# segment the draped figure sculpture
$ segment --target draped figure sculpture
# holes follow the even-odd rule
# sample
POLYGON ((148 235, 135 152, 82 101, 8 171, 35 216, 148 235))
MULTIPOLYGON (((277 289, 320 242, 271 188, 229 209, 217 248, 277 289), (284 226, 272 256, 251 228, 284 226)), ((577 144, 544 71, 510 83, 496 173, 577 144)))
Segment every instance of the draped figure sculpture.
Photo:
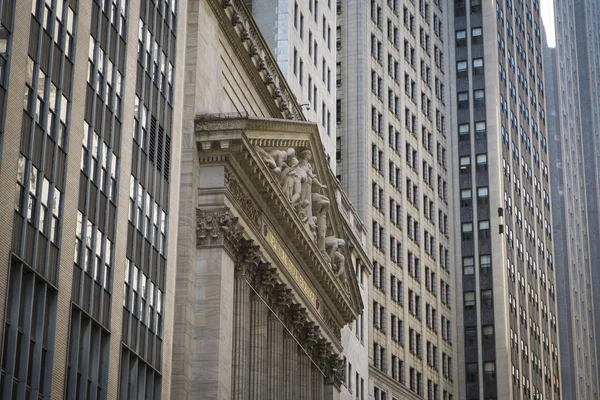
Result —
POLYGON ((345 257, 342 251, 345 241, 334 236, 327 236, 328 226, 327 215, 330 205, 330 199, 320 192, 320 191, 328 188, 318 178, 311 163, 312 153, 309 149, 302 150, 297 157, 295 148, 285 150, 275 149, 268 151, 256 146, 258 154, 277 180, 286 199, 293 205, 301 220, 315 237, 318 248, 326 260, 331 266, 332 270, 340 280, 345 281, 345 257))

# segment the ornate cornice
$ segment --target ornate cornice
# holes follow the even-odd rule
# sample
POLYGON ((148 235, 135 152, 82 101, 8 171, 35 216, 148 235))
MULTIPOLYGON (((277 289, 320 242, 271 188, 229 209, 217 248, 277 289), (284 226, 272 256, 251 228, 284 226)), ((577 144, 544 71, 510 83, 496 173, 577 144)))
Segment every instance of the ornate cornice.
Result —
POLYGON ((292 93, 269 48, 246 6, 241 0, 208 0, 219 17, 220 22, 231 44, 238 54, 259 92, 265 97, 269 97, 269 101, 265 102, 272 111, 274 116, 278 114, 287 119, 301 120, 305 119, 300 107, 292 93))

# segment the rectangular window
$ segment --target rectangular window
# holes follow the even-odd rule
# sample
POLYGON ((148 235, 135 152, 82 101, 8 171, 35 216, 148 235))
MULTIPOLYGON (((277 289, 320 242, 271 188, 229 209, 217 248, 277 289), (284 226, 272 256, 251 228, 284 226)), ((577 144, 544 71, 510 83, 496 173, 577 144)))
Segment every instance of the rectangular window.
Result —
POLYGON ((475 306, 475 292, 473 291, 465 291, 464 294, 464 306, 465 310, 469 310, 474 308, 475 306))
POLYGON ((468 66, 467 61, 461 61, 457 62, 457 77, 460 78, 464 78, 468 76, 468 66))
POLYGON ((463 274, 466 275, 473 275, 474 273, 474 258, 472 257, 463 257, 463 274))

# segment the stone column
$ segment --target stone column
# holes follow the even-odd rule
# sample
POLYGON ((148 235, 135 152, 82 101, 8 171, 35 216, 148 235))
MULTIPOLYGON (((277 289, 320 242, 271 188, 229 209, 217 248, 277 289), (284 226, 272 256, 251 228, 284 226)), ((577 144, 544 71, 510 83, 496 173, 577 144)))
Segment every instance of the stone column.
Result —
POLYGON ((302 390, 300 398, 304 400, 312 400, 312 382, 311 369, 312 363, 308 355, 302 350, 300 350, 302 353, 301 357, 302 361, 301 363, 302 367, 302 382, 301 386, 302 390))
POLYGON ((286 400, 296 400, 296 394, 297 368, 297 343, 291 334, 287 330, 284 334, 284 355, 283 359, 284 367, 284 394, 283 398, 286 400))
POLYGON ((250 300, 251 290, 245 278, 245 271, 236 265, 236 273, 234 295, 233 351, 232 380, 232 398, 238 400, 248 399, 249 389, 249 344, 250 338, 249 333, 249 329, 251 321, 250 316, 250 300))
POLYGON ((252 366, 251 363, 251 335, 250 335, 252 324, 252 300, 253 296, 249 281, 254 271, 261 262, 261 255, 258 246, 253 245, 251 241, 244 241, 239 248, 235 268, 236 275, 235 280, 234 311, 233 352, 232 398, 235 400, 245 400, 250 398, 250 387, 252 366))
POLYGON ((312 391, 312 399, 317 400, 323 400, 323 387, 324 383, 323 376, 321 372, 317 367, 313 365, 311 369, 312 391))
POLYGON ((261 400, 266 398, 268 377, 267 364, 267 318, 269 311, 266 305, 257 293, 252 293, 251 298, 250 351, 250 399, 254 399, 261 400))
POLYGON ((278 400, 282 397, 283 379, 283 375, 282 366, 285 364, 282 362, 283 356, 283 334, 284 328, 281 322, 274 313, 270 312, 267 317, 268 333, 267 339, 268 341, 268 358, 267 362, 268 368, 268 393, 266 397, 270 400, 278 400))

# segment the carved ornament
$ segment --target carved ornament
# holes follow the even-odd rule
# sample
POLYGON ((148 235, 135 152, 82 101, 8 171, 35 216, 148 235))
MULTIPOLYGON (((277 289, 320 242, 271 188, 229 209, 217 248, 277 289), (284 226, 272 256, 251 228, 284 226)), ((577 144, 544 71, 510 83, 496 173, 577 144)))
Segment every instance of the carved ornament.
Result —
POLYGON ((238 218, 231 216, 229 208, 224 207, 217 209, 196 209, 196 220, 197 224, 196 231, 197 247, 213 246, 218 245, 225 245, 229 247, 235 248, 241 239, 243 232, 243 228, 239 223, 238 218))

